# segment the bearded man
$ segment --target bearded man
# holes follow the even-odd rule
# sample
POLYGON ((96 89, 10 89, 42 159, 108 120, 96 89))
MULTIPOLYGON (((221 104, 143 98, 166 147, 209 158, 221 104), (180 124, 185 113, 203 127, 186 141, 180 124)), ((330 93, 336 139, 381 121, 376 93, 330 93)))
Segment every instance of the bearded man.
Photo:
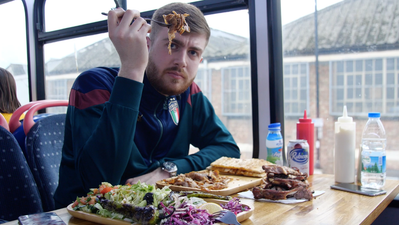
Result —
POLYGON ((190 14, 185 18, 191 32, 177 33, 171 43, 169 43, 168 28, 154 23, 150 25, 142 18, 137 10, 124 10, 120 8, 108 12, 108 28, 109 36, 119 56, 121 64, 120 68, 109 68, 101 67, 88 70, 79 75, 71 90, 66 119, 64 144, 59 176, 59 184, 54 197, 57 208, 65 207, 74 201, 77 196, 85 196, 90 188, 97 187, 103 182, 108 182, 114 185, 141 182, 152 184, 158 181, 180 173, 186 173, 205 169, 210 163, 223 156, 240 158, 240 152, 232 136, 217 116, 211 104, 194 82, 197 71, 210 36, 210 29, 201 11, 193 5, 184 3, 171 3, 157 10, 153 16, 154 20, 163 21, 163 15, 168 15, 174 12, 178 14, 190 14), (194 154, 189 154, 190 144, 201 150, 194 154))

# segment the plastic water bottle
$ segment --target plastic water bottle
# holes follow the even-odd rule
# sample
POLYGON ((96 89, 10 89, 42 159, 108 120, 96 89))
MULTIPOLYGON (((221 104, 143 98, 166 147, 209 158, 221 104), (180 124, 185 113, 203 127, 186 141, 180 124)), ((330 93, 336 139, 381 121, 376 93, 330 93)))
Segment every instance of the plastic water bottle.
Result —
POLYGON ((361 180, 362 188, 382 189, 385 184, 386 174, 386 135, 385 130, 382 123, 380 119, 380 113, 376 112, 372 112, 368 114, 369 119, 366 124, 362 134, 361 145, 361 162, 360 166, 361 174, 361 180))
POLYGON ((269 130, 266 141, 267 154, 267 158, 266 160, 272 163, 279 165, 283 165, 283 139, 280 131, 281 127, 280 123, 273 123, 268 126, 269 130))

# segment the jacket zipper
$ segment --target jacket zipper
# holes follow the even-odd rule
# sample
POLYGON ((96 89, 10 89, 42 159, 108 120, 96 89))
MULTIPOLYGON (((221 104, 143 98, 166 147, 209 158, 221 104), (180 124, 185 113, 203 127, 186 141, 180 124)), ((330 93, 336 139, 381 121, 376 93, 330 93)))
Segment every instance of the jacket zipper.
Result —
MULTIPOLYGON (((157 116, 157 110, 160 105, 163 102, 159 102, 154 111, 154 114, 153 114, 155 118, 158 122, 160 126, 160 135, 156 144, 152 150, 149 158, 149 162, 152 163, 152 159, 153 153, 157 147, 163 135, 163 125, 161 121, 157 116)), ((169 99, 167 96, 163 103, 163 110, 167 110, 167 103, 169 99)))

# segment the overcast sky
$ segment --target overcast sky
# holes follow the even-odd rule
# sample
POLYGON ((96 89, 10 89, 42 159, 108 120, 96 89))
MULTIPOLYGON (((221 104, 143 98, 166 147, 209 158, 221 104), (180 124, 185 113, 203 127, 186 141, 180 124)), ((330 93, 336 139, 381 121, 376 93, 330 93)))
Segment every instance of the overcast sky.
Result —
MULTIPOLYGON (((26 64, 25 41, 25 30, 17 27, 23 27, 25 23, 22 1, 16 0, 0 6, 0 29, 3 33, 0 37, 0 67, 6 67, 11 63, 22 63, 26 64)), ((46 28, 50 30, 91 22, 102 20, 107 17, 101 15, 101 12, 107 12, 115 4, 110 0, 68 0, 66 5, 62 5, 60 0, 47 0, 46 5, 46 18, 52 18, 47 20, 46 28), (50 10, 54 7, 57 10, 50 10)), ((208 22, 212 28, 220 30, 245 37, 249 37, 248 28, 249 21, 247 10, 242 10, 237 12, 220 14, 207 16, 208 22), (234 21, 232 24, 225 21, 234 21)), ((51 44, 45 47, 45 60, 63 57, 92 43, 106 37, 106 34, 90 38, 83 38, 77 42, 67 41, 51 44)), ((315 0, 281 0, 282 16, 282 21, 283 25, 315 11, 315 0)), ((151 10, 163 5, 168 1, 162 0, 148 0, 144 1, 128 0, 128 6, 134 3, 135 8, 141 11, 151 10)), ((343 0, 317 0, 319 10, 343 0)), ((189 2, 193 0, 183 0, 183 2, 189 2)))

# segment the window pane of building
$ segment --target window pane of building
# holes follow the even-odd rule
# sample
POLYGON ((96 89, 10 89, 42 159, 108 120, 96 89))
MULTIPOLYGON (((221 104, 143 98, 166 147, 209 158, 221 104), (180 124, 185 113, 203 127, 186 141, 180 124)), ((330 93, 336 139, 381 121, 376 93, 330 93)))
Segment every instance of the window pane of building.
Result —
MULTIPOLYGON (((342 91, 346 92, 346 99, 344 96, 337 93, 336 99, 332 98, 332 114, 340 115, 342 110, 335 102, 340 104, 343 100, 346 104, 358 102, 360 98, 363 101, 369 101, 373 102, 367 110, 378 111, 384 114, 391 114, 388 105, 392 101, 387 99, 391 99, 395 104, 399 100, 394 98, 395 94, 394 91, 396 86, 394 74, 396 73, 381 73, 383 67, 377 66, 386 63, 387 66, 393 62, 388 58, 378 58, 376 59, 364 60, 366 65, 366 61, 374 62, 376 70, 370 70, 361 75, 357 71, 356 80, 356 94, 355 92, 356 99, 353 95, 353 76, 351 72, 329 74, 334 78, 335 76, 337 81, 336 85, 331 86, 332 89, 339 89, 343 87, 342 91), (362 78, 364 75, 365 85, 362 87, 362 78), (342 77, 346 77, 346 85, 343 81, 342 77), (362 97, 362 93, 364 93, 364 97, 362 97)), ((366 116, 368 111, 365 110, 360 112, 354 114, 366 116)), ((342 62, 335 62, 331 63, 339 65, 342 62)), ((393 69, 394 68, 391 64, 389 68, 393 69)))
POLYGON ((251 110, 250 105, 251 99, 249 98, 250 88, 249 82, 250 78, 249 69, 242 67, 230 67, 226 68, 222 68, 222 80, 226 83, 230 85, 224 87, 220 90, 223 92, 224 101, 228 101, 223 104, 226 106, 223 110, 223 115, 230 116, 247 116, 251 115, 251 110))
POLYGON ((285 106, 289 106, 289 108, 285 107, 285 115, 289 115, 291 116, 298 115, 296 116, 303 115, 303 110, 307 110, 308 96, 308 63, 284 63, 284 91, 285 95, 284 96, 285 106))

